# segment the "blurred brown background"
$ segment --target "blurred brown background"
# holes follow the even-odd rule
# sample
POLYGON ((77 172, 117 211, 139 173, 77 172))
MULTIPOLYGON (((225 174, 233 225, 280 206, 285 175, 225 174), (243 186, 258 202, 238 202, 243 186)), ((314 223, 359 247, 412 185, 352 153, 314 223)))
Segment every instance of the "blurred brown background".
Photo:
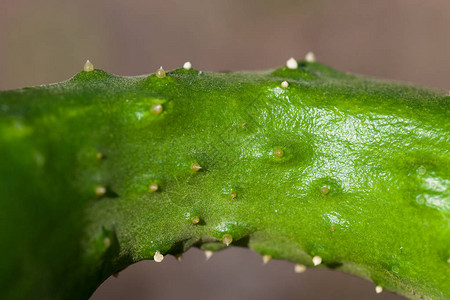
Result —
POLYGON ((287 0, 270 1, 254 0, 230 0, 226 1, 208 0, 103 0, 99 1, 87 0, 68 1, 60 0, 0 0, 0 90, 60 81, 69 78, 82 69, 85 60, 90 59, 96 67, 121 75, 150 74, 161 65, 168 69, 181 67, 186 60, 190 60, 196 68, 204 70, 242 70, 265 69, 280 66, 290 57, 302 58, 307 51, 314 51, 320 61, 341 70, 411 82, 428 86, 450 89, 450 0, 339 0, 305 0, 301 1, 287 0))
MULTIPOLYGON (((0 89, 10 89, 65 80, 81 70, 86 59, 90 59, 96 67, 121 75, 152 74, 161 64, 166 69, 180 68, 186 60, 191 61, 195 68, 203 70, 249 70, 273 68, 282 65, 291 56, 301 59, 310 50, 314 51, 319 61, 345 71, 398 80, 444 89, 450 88, 450 0, 339 0, 280 0, 276 1, 240 0, 219 1, 211 0, 104 0, 98 1, 28 0, 0 0, 0 89)), ((263 267, 260 255, 243 249, 230 249, 217 254, 206 263, 202 251, 194 249, 186 254, 182 264, 168 256, 161 264, 150 262, 139 263, 120 273, 120 277, 108 279, 94 295, 93 299, 365 299, 402 299, 385 291, 380 295, 375 294, 373 284, 345 274, 323 270, 309 270, 304 274, 294 274, 292 262, 274 261, 263 267)))

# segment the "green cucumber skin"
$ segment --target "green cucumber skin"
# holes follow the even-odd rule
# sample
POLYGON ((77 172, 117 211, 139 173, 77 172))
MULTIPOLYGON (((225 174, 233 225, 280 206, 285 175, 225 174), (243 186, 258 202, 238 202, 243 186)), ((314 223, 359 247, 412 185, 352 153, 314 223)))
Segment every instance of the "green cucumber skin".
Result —
POLYGON ((157 250, 165 255, 182 253, 192 246, 214 250, 226 247, 220 242, 224 234, 231 234, 234 245, 246 246, 260 253, 313 267, 312 256, 321 256, 324 266, 353 273, 409 298, 450 299, 449 281, 450 233, 449 156, 448 147, 450 143, 449 98, 444 92, 370 79, 338 72, 318 63, 302 62, 297 70, 283 68, 266 72, 212 73, 180 69, 169 72, 164 79, 154 76, 120 77, 98 70, 80 73, 68 81, 53 85, 0 92, 0 238, 0 294, 3 299, 88 298, 99 284, 112 274, 139 260, 152 259, 157 250), (158 103, 164 108, 161 114, 151 114, 151 106, 158 103), (107 193, 100 197, 94 192, 97 186, 106 186, 107 193), (161 187, 155 193, 148 190, 154 181, 161 187), (193 162, 203 167, 198 173, 191 170, 193 162), (275 149, 283 149, 283 157, 273 156, 275 149), (286 90, 279 86, 284 79, 290 83, 286 90), (193 216, 200 217, 200 224, 191 224, 193 216), (323 186, 330 188, 327 195, 320 193, 323 186))

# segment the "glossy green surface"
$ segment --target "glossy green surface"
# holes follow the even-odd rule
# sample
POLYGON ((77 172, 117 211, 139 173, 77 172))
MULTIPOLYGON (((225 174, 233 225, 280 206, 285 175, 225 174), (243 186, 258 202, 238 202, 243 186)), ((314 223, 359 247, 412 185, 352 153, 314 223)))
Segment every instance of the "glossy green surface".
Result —
POLYGON ((414 298, 450 298, 450 243, 449 146, 450 142, 449 97, 442 92, 359 77, 338 72, 317 63, 301 63, 297 70, 282 68, 270 72, 248 73, 211 73, 180 69, 169 72, 164 79, 155 76, 119 77, 100 70, 83 72, 60 84, 0 92, 0 271, 0 294, 2 299, 59 298, 87 298, 104 279, 135 261, 153 259, 154 253, 179 254, 192 246, 217 250, 224 247, 223 235, 232 235, 232 245, 248 246, 260 253, 313 267, 312 256, 320 256, 324 267, 337 268, 366 278, 386 289, 414 298), (161 114, 151 113, 153 104, 162 104, 161 114), (106 195, 96 195, 96 187, 106 187, 106 195), (150 192, 149 185, 154 182, 160 186, 157 192, 150 192), (202 167, 197 173, 190 168, 195 162, 202 167), (283 80, 290 82, 287 89, 280 88, 283 80), (192 218, 198 216, 201 222, 193 225, 192 218), (277 157, 273 151, 283 150, 283 156, 277 157))

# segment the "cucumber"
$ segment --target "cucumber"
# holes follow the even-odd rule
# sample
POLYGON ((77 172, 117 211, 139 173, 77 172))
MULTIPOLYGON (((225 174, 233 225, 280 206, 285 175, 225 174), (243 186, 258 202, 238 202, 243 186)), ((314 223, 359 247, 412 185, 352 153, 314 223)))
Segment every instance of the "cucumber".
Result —
POLYGON ((161 69, 151 75, 128 77, 116 76, 90 66, 67 81, 57 84, 0 92, 0 270, 0 294, 2 299, 87 299, 107 277, 140 260, 149 259, 160 261, 168 254, 179 255, 191 247, 214 251, 233 246, 248 247, 262 254, 267 262, 270 258, 291 260, 303 271, 305 267, 327 267, 355 274, 374 282, 379 293, 382 289, 393 291, 412 299, 450 299, 450 241, 449 146, 450 142, 449 95, 444 92, 403 84, 382 81, 339 72, 319 63, 301 61, 296 68, 283 67, 272 71, 213 73, 181 68, 166 73, 161 69))

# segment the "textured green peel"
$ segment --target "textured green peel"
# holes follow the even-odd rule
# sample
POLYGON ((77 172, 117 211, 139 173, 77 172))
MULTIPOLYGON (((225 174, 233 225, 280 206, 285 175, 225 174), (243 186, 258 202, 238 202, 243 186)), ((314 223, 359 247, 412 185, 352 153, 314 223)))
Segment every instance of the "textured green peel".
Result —
POLYGON ((193 246, 213 252, 234 245, 252 248, 268 259, 286 259, 305 266, 335 268, 367 278, 386 290, 394 291, 410 298, 443 299, 450 297, 450 243, 449 146, 450 140, 449 97, 442 92, 401 84, 384 82, 338 72, 321 64, 301 62, 297 69, 282 68, 266 72, 212 73, 181 69, 147 76, 121 77, 97 70, 81 72, 66 82, 52 85, 0 92, 0 269, 0 294, 2 299, 59 298, 87 298, 103 280, 134 262, 145 259, 161 260, 167 254, 178 255, 193 246))

